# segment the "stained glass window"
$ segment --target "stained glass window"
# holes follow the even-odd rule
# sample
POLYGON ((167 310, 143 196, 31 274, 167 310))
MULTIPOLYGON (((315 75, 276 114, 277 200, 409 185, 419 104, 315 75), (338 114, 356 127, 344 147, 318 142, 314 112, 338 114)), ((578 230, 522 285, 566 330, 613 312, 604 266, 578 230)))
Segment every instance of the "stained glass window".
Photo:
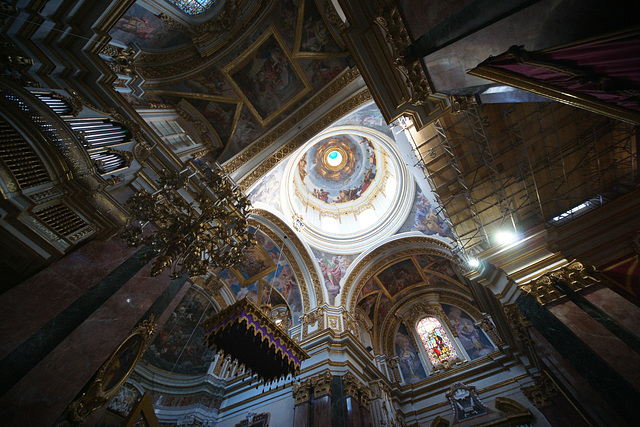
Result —
POLYGON ((173 4, 189 15, 195 15, 203 13, 215 4, 216 0, 168 0, 173 4))
POLYGON ((441 324, 436 318, 428 317, 419 321, 416 328, 432 365, 437 365, 445 361, 457 357, 457 353, 444 329, 441 324))

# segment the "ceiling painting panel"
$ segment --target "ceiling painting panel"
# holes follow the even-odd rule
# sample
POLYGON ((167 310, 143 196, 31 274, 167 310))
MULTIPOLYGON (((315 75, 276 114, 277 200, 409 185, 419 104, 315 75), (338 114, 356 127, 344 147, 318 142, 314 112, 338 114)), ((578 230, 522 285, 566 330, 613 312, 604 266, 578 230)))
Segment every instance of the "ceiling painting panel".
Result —
POLYGON ((345 54, 334 38, 331 31, 325 22, 314 0, 302 0, 299 9, 296 37, 296 43, 294 52, 295 58, 304 57, 310 57, 319 56, 325 58, 329 56, 341 55, 345 54))
POLYGON ((260 203, 264 203, 270 206, 280 212, 282 211, 280 199, 280 192, 282 177, 284 170, 284 164, 281 164, 275 168, 268 174, 261 179, 248 196, 252 204, 260 203))
POLYGON ((274 120, 279 115, 311 91, 311 87, 297 62, 293 61, 281 37, 274 27, 270 27, 246 52, 222 70, 241 97, 247 102, 249 109, 263 126, 274 120))
POLYGON ((173 27, 159 19, 153 12, 147 9, 141 4, 135 3, 118 21, 114 26, 109 33, 110 37, 124 44, 136 43, 143 51, 160 51, 168 48, 175 49, 185 46, 192 41, 187 34, 173 27))
POLYGON ((392 265, 376 276, 381 283, 387 290, 392 299, 400 291, 411 287, 425 281, 411 259, 408 259, 392 265))
POLYGON ((375 324, 375 320, 374 316, 377 302, 379 297, 380 291, 375 291, 377 292, 372 293, 365 297, 358 303, 358 307, 362 309, 364 313, 368 316, 372 324, 375 324))
POLYGON ((218 102, 201 99, 190 99, 188 102, 201 113, 204 118, 208 121, 215 130, 223 144, 227 145, 231 139, 235 130, 241 113, 242 105, 240 102, 218 102))

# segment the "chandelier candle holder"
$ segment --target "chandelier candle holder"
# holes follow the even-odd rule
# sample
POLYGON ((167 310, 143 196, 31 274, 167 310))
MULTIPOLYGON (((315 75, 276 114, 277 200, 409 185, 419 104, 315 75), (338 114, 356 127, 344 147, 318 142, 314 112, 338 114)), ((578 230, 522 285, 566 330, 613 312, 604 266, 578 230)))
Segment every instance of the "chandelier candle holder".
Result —
POLYGON ((204 339, 210 348, 223 353, 222 357, 229 356, 250 371, 250 375, 256 374, 258 379, 266 382, 284 379, 290 375, 294 376, 298 374, 300 370, 301 362, 310 356, 287 334, 286 330, 278 326, 267 314, 248 299, 244 298, 210 317, 202 323, 202 327, 207 331, 204 339))
POLYGON ((186 273, 193 276, 206 274, 210 268, 226 269, 240 264, 245 250, 256 243, 254 233, 250 233, 247 218, 251 205, 248 199, 218 164, 200 171, 192 172, 188 170, 180 172, 163 170, 157 183, 159 188, 154 194, 140 189, 125 204, 133 219, 120 236, 130 246, 148 245, 157 254, 150 275, 155 276, 170 267, 172 279, 186 273), (187 201, 186 197, 193 197, 193 202, 187 201), (153 225, 144 229, 149 224, 153 225))

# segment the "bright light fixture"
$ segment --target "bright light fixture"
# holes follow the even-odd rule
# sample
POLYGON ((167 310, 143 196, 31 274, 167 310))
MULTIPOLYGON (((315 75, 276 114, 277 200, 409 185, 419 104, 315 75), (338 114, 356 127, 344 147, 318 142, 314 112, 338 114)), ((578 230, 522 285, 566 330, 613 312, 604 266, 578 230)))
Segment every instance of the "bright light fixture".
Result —
POLYGON ((480 264, 480 261, 476 258, 473 257, 469 257, 467 261, 468 265, 473 268, 477 268, 480 264))
POLYGON ((516 237, 515 233, 511 231, 502 230, 497 233, 496 233, 494 238, 495 238, 496 243, 500 244, 501 245, 511 243, 515 241, 516 237))

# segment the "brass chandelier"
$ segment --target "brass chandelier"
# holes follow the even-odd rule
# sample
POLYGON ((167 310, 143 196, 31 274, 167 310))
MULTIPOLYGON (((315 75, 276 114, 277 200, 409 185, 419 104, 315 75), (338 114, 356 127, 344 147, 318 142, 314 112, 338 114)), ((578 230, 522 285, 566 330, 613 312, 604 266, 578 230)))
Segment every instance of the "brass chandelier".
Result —
POLYGON ((133 219, 120 236, 130 246, 148 245, 157 254, 152 267, 151 275, 156 276, 166 269, 171 267, 171 278, 187 273, 192 276, 205 274, 209 268, 222 269, 238 265, 242 261, 244 250, 256 242, 254 236, 249 230, 247 219, 250 201, 217 163, 211 167, 207 165, 201 172, 188 175, 187 171, 178 172, 163 170, 157 182, 159 190, 153 193, 142 190, 135 193, 125 204, 133 219), (200 179, 190 180, 194 175, 199 175, 200 179), (192 198, 194 202, 189 202, 186 198, 192 198))

